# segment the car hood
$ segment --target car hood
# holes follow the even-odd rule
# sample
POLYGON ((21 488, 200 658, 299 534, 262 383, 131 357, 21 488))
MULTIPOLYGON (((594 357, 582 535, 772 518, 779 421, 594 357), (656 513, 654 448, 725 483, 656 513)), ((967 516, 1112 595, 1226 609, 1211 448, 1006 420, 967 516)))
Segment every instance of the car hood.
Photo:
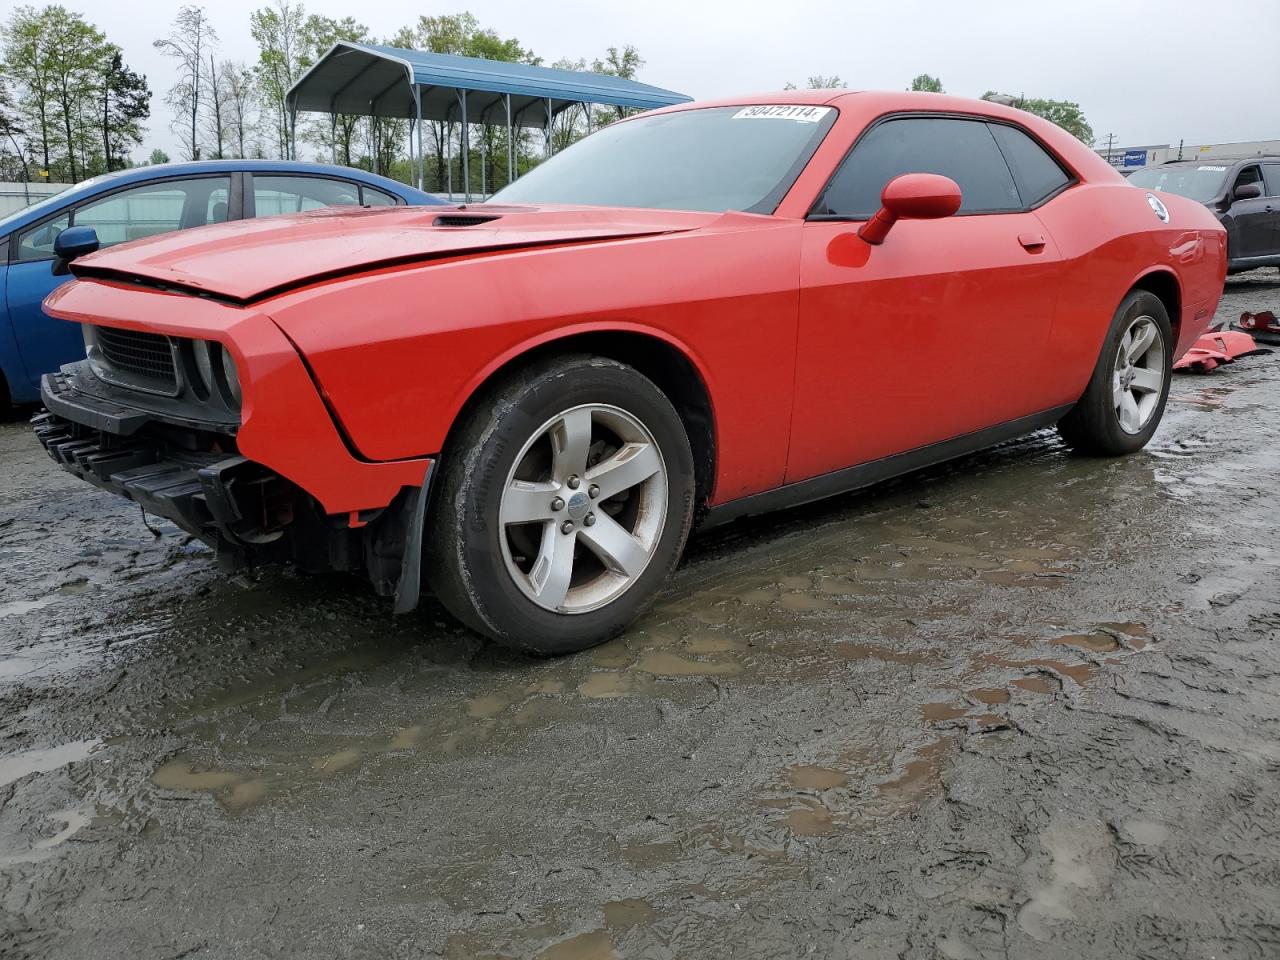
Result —
POLYGON ((139 240, 85 256, 74 263, 71 270, 78 277, 140 281, 247 304, 305 284, 371 269, 549 245, 596 242, 688 231, 719 219, 719 214, 614 208, 482 206, 352 209, 328 208, 307 213, 227 223, 139 240))

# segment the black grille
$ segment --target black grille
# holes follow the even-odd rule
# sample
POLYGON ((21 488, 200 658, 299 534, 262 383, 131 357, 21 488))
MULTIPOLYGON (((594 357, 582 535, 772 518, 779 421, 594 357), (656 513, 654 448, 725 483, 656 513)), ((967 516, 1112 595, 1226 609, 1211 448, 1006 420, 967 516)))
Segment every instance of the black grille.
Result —
POLYGON ((172 389, 177 387, 177 376, 172 352, 168 338, 160 335, 99 326, 97 330, 97 339, 103 360, 114 370, 144 379, 157 385, 172 389))

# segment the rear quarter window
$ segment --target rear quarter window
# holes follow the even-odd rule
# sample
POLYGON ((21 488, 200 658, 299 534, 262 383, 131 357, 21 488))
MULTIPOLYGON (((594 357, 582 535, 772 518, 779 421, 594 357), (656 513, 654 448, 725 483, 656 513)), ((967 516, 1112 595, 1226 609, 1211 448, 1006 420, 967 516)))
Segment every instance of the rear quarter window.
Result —
POLYGON ((1023 130, 1006 124, 993 123, 988 125, 1011 170, 1024 205, 1031 208, 1047 199, 1070 183, 1071 179, 1052 155, 1023 130))

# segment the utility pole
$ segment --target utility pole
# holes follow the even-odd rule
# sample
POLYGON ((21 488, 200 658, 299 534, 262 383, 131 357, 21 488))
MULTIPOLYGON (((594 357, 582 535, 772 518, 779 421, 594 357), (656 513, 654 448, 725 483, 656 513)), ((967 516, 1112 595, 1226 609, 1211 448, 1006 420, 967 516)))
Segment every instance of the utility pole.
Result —
POLYGON ((1112 163, 1114 134, 1108 134, 1107 139, 1107 154, 1106 154, 1108 163, 1112 163))
POLYGON ((1180 138, 1177 158, 1180 162, 1183 158, 1183 150, 1184 140, 1180 138))

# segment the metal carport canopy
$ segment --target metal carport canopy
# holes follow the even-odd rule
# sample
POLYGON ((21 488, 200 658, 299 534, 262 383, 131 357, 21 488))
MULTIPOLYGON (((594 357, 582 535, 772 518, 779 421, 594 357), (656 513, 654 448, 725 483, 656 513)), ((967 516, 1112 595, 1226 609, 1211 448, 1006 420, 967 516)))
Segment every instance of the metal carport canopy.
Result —
POLYGON ((338 42, 297 81, 287 95, 291 111, 450 121, 462 120, 463 98, 470 122, 494 122, 506 125, 506 95, 510 95, 511 123, 518 126, 545 127, 551 116, 575 104, 599 104, 644 109, 651 109, 690 101, 690 96, 614 76, 382 46, 338 42), (421 98, 421 115, 416 107, 415 86, 421 98))

